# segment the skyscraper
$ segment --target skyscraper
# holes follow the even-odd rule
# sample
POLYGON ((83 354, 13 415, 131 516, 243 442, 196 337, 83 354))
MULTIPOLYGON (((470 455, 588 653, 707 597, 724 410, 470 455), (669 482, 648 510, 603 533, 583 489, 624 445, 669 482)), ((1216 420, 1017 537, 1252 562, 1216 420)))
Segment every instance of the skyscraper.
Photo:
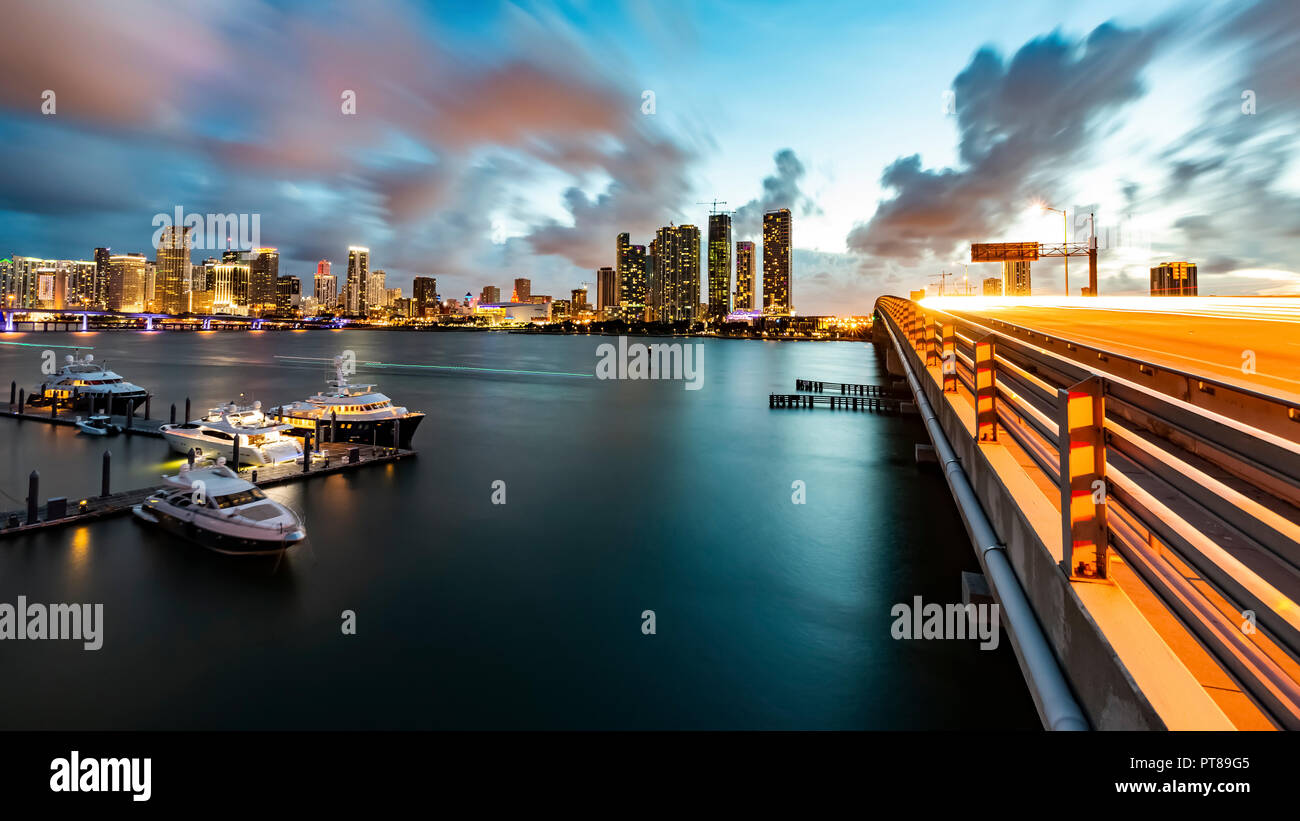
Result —
POLYGON ((369 271, 369 249, 357 246, 350 246, 348 254, 348 267, 345 285, 345 313, 353 315, 366 313, 366 294, 369 271))
POLYGON ((727 213, 714 213, 709 215, 708 230, 708 301, 710 318, 718 322, 731 311, 731 272, 732 260, 731 253, 732 233, 731 216, 727 213))
POLYGON ((531 281, 526 278, 518 278, 514 280, 514 291, 512 297, 512 302, 525 303, 530 302, 531 296, 531 281))
POLYGON ((736 245, 736 277, 735 310, 752 310, 754 306, 755 264, 755 243, 751 241, 738 241, 736 245))
POLYGON ((190 246, 192 241, 189 226, 168 226, 162 229, 156 251, 155 278, 152 300, 162 313, 178 314, 190 311, 191 271, 190 246))
POLYGON ((792 276, 791 263, 792 217, 789 208, 766 212, 763 219, 763 312, 779 315, 789 315, 792 310, 792 276))
POLYGON ((101 247, 94 250, 95 273, 94 288, 94 297, 98 307, 102 309, 107 309, 108 303, 109 266, 111 252, 109 248, 101 247))
POLYGON ((318 264, 314 280, 313 294, 316 300, 318 310, 325 312, 331 312, 337 309, 338 303, 338 293, 337 278, 331 274, 331 262, 322 259, 318 264))
POLYGON ((995 277, 992 277, 983 279, 983 296, 1000 297, 1003 293, 1003 284, 1002 279, 995 277))
POLYGON ((366 304, 367 310, 374 308, 386 308, 387 299, 386 272, 381 268, 370 272, 366 279, 366 304))
POLYGON ((276 311, 277 295, 278 263, 279 259, 277 248, 259 248, 254 250, 249 265, 249 280, 248 301, 250 315, 259 316, 272 314, 276 311))
POLYGON ((1197 264, 1185 262, 1166 262, 1150 269, 1150 296, 1198 296, 1197 264))
POLYGON ((591 309, 588 303, 588 290, 584 287, 571 290, 571 312, 575 314, 591 309))
POLYGON ((655 265, 652 280, 651 310, 655 320, 663 322, 691 322, 697 319, 700 298, 699 229, 692 225, 662 227, 657 231, 654 243, 655 253, 655 265))
POLYGON ((437 314, 437 278, 425 276, 416 276, 413 280, 413 299, 412 316, 421 317, 437 314))
POLYGON ((301 282, 298 276, 286 275, 277 277, 276 284, 277 288, 276 305, 275 310, 277 315, 284 316, 292 316, 299 306, 301 294, 301 282))
POLYGON ((494 305, 499 303, 501 298, 500 288, 497 286, 487 285, 482 288, 479 301, 480 305, 494 305))
POLYGON ((597 300, 596 311, 603 311, 618 305, 618 288, 615 267, 601 267, 597 272, 597 300))
POLYGON ((1002 296, 1031 296, 1031 266, 1029 260, 1005 260, 1003 264, 1003 281, 1002 296))
POLYGON ((108 301, 110 310, 126 312, 138 312, 144 309, 145 267, 146 260, 143 254, 133 253, 109 256, 109 276, 108 301))

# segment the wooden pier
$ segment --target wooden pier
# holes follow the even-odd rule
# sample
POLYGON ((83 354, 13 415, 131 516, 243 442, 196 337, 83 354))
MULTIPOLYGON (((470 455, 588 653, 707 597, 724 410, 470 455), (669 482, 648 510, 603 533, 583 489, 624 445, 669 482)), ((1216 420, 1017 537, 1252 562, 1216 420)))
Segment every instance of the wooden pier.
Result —
POLYGON ((795 390, 819 393, 837 393, 842 396, 891 397, 897 398, 896 394, 892 389, 883 386, 866 384, 853 384, 801 379, 796 379, 795 390))
MULTIPOLYGON (((12 535, 68 525, 80 524, 128 512, 162 485, 161 477, 159 483, 148 487, 114 493, 108 492, 82 499, 52 498, 42 505, 32 506, 22 510, 0 513, 0 539, 12 535)), ((314 452, 306 470, 301 460, 269 466, 242 467, 238 472, 241 477, 261 487, 275 486, 314 477, 350 471, 374 464, 388 463, 415 456, 417 451, 389 447, 327 442, 314 452)), ((108 491, 107 467, 105 467, 103 491, 108 491)))
POLYGON ((882 396, 846 396, 805 393, 806 394, 769 394, 769 407, 786 409, 795 408, 811 409, 818 407, 828 407, 832 409, 862 412, 885 413, 901 413, 902 399, 882 396))
MULTIPOLYGON (((35 412, 29 408, 26 412, 19 412, 12 408, 0 410, 0 418, 11 418, 25 422, 34 422, 75 427, 76 418, 88 419, 90 414, 86 412, 74 412, 66 409, 56 410, 54 414, 47 410, 35 412)), ((122 429, 122 434, 162 438, 161 427, 166 421, 157 419, 143 419, 138 416, 129 419, 121 414, 111 416, 111 421, 122 429)), ((107 436, 101 438, 112 439, 107 436)))

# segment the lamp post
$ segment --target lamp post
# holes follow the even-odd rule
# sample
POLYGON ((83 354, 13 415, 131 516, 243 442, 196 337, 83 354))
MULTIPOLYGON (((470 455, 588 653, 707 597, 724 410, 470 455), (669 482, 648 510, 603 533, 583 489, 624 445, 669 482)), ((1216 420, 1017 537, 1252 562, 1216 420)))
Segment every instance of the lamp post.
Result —
POLYGON ((1066 298, 1070 295, 1068 280, 1068 260, 1069 256, 1068 247, 1068 223, 1065 209, 1056 209, 1043 204, 1043 210, 1061 213, 1063 218, 1063 252, 1066 298))

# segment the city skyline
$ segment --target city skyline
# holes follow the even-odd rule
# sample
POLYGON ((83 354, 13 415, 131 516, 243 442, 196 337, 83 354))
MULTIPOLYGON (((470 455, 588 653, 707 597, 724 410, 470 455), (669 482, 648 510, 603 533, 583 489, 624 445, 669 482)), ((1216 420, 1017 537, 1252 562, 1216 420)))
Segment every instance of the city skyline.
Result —
MULTIPOLYGON (((1061 225, 1027 207, 1034 198, 1069 212, 1072 238, 1086 237, 1090 212, 1106 248, 1100 261, 1102 294, 1144 293, 1150 267, 1168 259, 1197 260, 1203 293, 1296 293, 1299 265, 1288 215, 1300 208, 1293 131, 1300 123, 1291 6, 1275 0, 1243 6, 1164 3, 1136 16, 1117 1, 1053 11, 1015 3, 998 11, 999 25, 979 25, 993 10, 947 15, 922 10, 830 4, 814 13, 761 4, 750 15, 728 5, 587 10, 544 4, 489 3, 468 12, 345 4, 318 20, 293 3, 241 4, 241 19, 257 19, 256 36, 234 36, 223 11, 194 16, 141 3, 84 12, 86 37, 59 60, 41 41, 57 32, 52 11, 36 5, 15 10, 15 45, 0 61, 15 78, 0 95, 0 138, 8 149, 0 171, 0 254, 86 260, 94 246, 155 256, 142 240, 152 217, 181 205, 189 212, 260 214, 264 240, 280 249, 279 269, 306 279, 320 258, 339 263, 350 244, 371 247, 391 283, 408 289, 416 275, 438 276, 450 295, 523 276, 558 294, 609 264, 608 237, 625 230, 640 238, 669 223, 707 226, 707 210, 692 203, 714 198, 731 202, 733 241, 759 241, 761 213, 787 206, 801 225, 792 252, 804 314, 863 313, 881 292, 905 293, 958 264, 969 241, 1054 241, 1061 225), (812 40, 820 44, 769 77, 753 54, 812 40), (123 88, 100 89, 93 69, 108 59, 122 69, 123 88), (720 97, 698 81, 716 72, 736 77, 734 100, 720 97), (722 13, 735 27, 725 46, 707 34, 706 15, 722 13), (772 120, 755 103, 760 79, 788 115, 772 120), (645 34, 634 43, 613 35, 631 25, 645 34), (42 112, 45 88, 55 92, 55 111, 42 112), (658 60, 661 45, 688 60, 658 60), (106 43, 131 43, 129 59, 106 43)), ((1034 288, 1061 293, 1058 264, 1036 267, 1034 288)), ((970 272, 975 282, 998 273, 987 266, 970 272)))

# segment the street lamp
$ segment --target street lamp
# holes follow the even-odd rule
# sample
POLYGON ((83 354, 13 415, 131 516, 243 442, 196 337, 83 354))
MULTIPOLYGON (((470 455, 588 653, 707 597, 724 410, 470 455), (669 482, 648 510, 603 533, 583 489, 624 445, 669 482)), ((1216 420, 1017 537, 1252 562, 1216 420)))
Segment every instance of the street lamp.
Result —
POLYGON ((1068 260, 1069 256, 1068 243, 1068 223, 1065 209, 1055 209, 1043 203, 1042 210, 1061 213, 1063 217, 1063 252, 1066 298, 1070 295, 1068 280, 1068 260))

